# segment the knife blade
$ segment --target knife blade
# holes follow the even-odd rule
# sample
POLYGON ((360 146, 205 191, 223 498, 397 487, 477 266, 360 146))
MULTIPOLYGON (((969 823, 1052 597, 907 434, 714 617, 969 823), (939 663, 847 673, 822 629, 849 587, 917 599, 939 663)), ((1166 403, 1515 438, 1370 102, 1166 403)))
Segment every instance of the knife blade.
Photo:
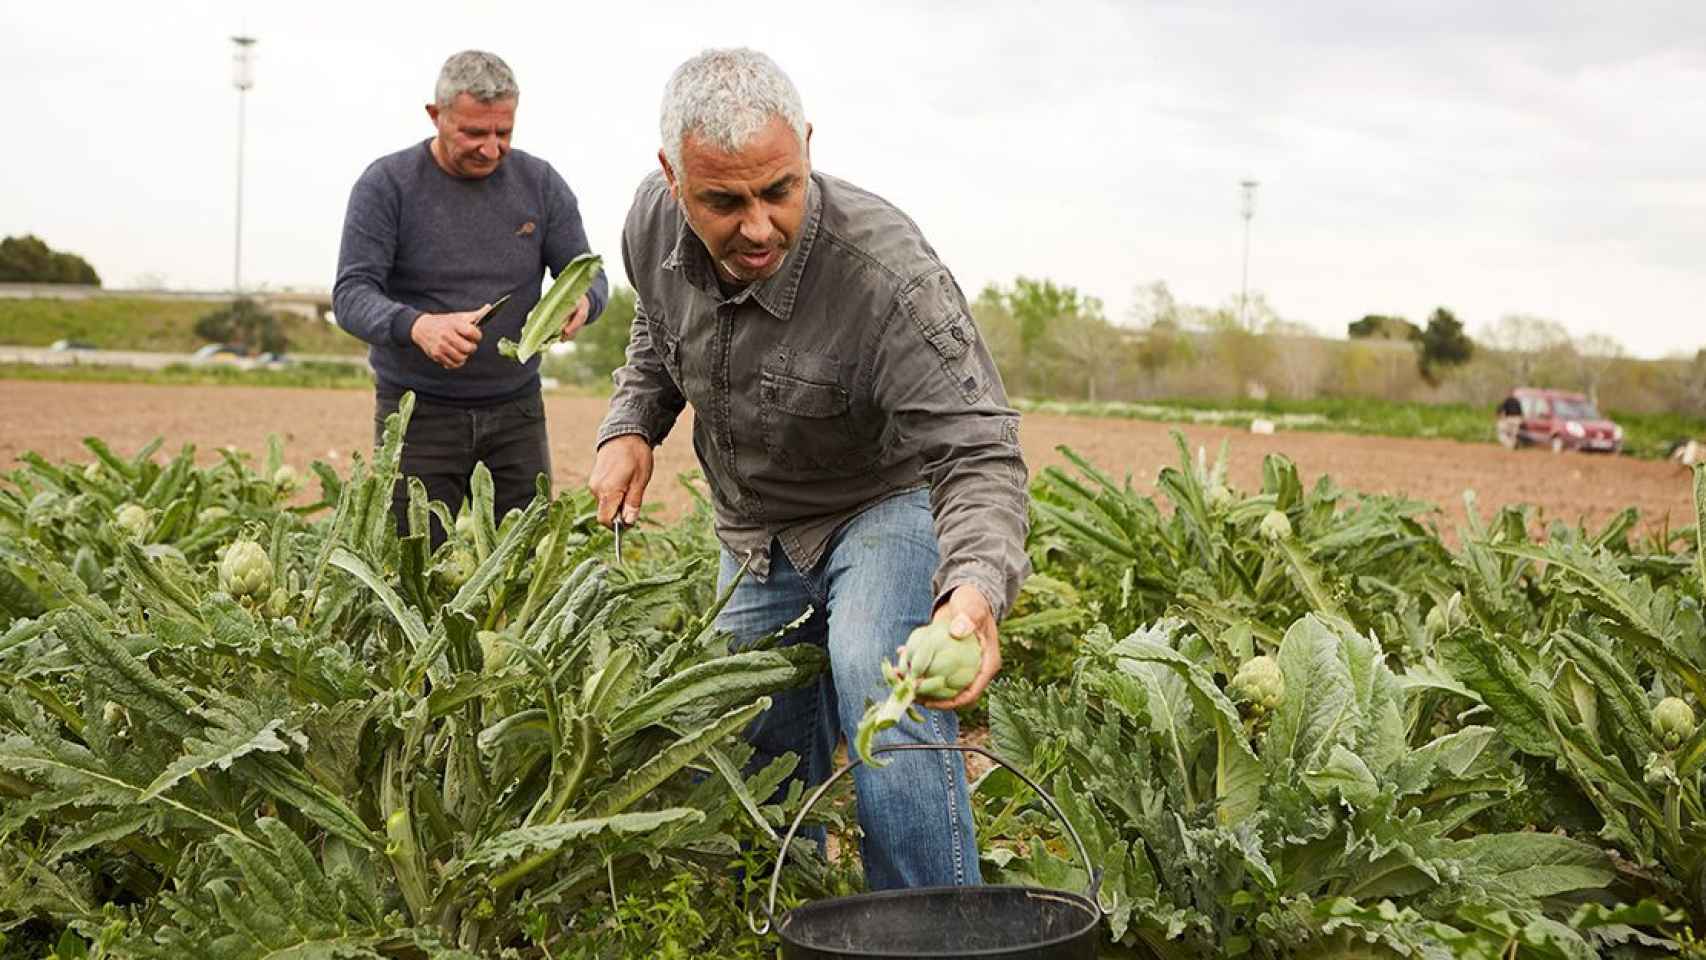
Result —
POLYGON ((510 299, 513 294, 505 294, 489 306, 475 321, 476 326, 482 326, 506 304, 510 299))

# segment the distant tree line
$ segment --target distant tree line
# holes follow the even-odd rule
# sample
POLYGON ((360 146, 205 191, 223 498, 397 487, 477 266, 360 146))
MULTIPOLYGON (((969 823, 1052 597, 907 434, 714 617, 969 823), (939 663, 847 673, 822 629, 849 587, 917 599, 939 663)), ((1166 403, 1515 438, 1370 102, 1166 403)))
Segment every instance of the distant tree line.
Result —
POLYGON ((0 282, 49 283, 100 285, 101 281, 96 271, 86 260, 76 254, 55 251, 37 236, 27 234, 22 236, 10 236, 0 239, 0 282))
MULTIPOLYGON (((1101 300, 1052 279, 1020 276, 1007 284, 989 284, 969 304, 1011 396, 1034 399, 1141 402, 1165 398, 1238 402, 1268 399, 1373 398, 1403 402, 1494 404, 1514 385, 1578 389, 1621 411, 1706 413, 1706 353, 1660 361, 1630 360, 1616 342, 1599 334, 1573 338, 1554 320, 1511 314, 1471 334, 1451 309, 1439 306, 1421 325, 1398 315, 1370 313, 1347 325, 1348 339, 1334 339, 1281 316, 1260 292, 1251 295, 1242 313, 1234 297, 1216 307, 1180 302, 1163 281, 1138 287, 1130 315, 1119 323, 1108 318, 1101 300)), ((602 386, 623 362, 635 306, 634 291, 616 287, 603 316, 575 339, 573 352, 547 357, 544 372, 565 381, 602 386)))
POLYGON ((1466 364, 1474 355, 1474 343, 1465 331, 1463 325, 1450 310, 1440 306, 1431 315, 1426 327, 1422 328, 1402 317, 1371 314, 1347 325, 1350 339, 1380 339, 1410 342, 1417 347, 1417 367, 1422 379, 1437 386, 1445 370, 1466 364))

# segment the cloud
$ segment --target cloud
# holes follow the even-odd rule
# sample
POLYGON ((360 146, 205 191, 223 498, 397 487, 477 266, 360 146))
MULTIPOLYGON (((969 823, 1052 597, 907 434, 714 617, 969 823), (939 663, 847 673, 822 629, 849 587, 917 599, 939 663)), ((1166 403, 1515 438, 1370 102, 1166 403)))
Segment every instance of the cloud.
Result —
MULTIPOLYGON (((1611 332, 1644 356, 1701 346, 1706 188, 1706 4, 1691 2, 1299 2, 874 2, 859 7, 801 5, 755 23, 691 3, 529 9, 528 18, 469 19, 452 3, 421 2, 407 20, 384 8, 307 1, 247 8, 248 28, 262 39, 250 113, 244 276, 260 282, 330 285, 347 188, 367 162, 429 133, 421 108, 443 56, 470 45, 499 50, 516 68, 524 89, 516 142, 558 165, 579 195, 594 246, 613 251, 632 187, 655 161, 657 97, 673 64, 705 46, 743 43, 766 49, 794 74, 815 125, 814 162, 892 199, 915 217, 968 290, 1022 273, 1072 284, 1123 316, 1136 286, 1164 278, 1185 301, 1219 303, 1236 294, 1242 265, 1237 181, 1262 180, 1251 245, 1250 281, 1286 316, 1331 333, 1370 310, 1420 316, 1445 303, 1475 329, 1510 311, 1553 315, 1576 333, 1611 332)), ((0 233, 36 232, 55 245, 83 252, 116 283, 149 271, 201 288, 229 283, 235 163, 235 95, 229 85, 230 35, 242 25, 240 6, 182 3, 107 8, 96 22, 75 6, 0 10, 16 103, 29 103, 25 147, 0 153, 0 178, 14 186, 0 210, 0 233)))

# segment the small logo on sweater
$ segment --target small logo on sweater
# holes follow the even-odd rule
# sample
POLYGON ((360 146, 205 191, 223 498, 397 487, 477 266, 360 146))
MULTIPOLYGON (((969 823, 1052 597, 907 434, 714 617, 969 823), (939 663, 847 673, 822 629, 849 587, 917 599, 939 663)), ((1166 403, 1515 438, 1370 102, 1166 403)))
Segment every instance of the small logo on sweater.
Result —
POLYGON ((531 236, 535 232, 536 228, 535 222, 530 220, 522 224, 515 233, 516 236, 523 237, 531 236))

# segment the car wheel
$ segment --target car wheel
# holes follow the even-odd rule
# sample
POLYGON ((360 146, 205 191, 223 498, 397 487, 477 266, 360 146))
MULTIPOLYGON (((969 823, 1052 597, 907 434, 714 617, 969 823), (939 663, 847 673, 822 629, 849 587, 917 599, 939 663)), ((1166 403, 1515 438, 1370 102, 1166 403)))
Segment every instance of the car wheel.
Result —
POLYGON ((1560 436, 1554 435, 1551 439, 1550 445, 1553 453, 1558 454, 1564 451, 1565 447, 1564 439, 1560 436))

